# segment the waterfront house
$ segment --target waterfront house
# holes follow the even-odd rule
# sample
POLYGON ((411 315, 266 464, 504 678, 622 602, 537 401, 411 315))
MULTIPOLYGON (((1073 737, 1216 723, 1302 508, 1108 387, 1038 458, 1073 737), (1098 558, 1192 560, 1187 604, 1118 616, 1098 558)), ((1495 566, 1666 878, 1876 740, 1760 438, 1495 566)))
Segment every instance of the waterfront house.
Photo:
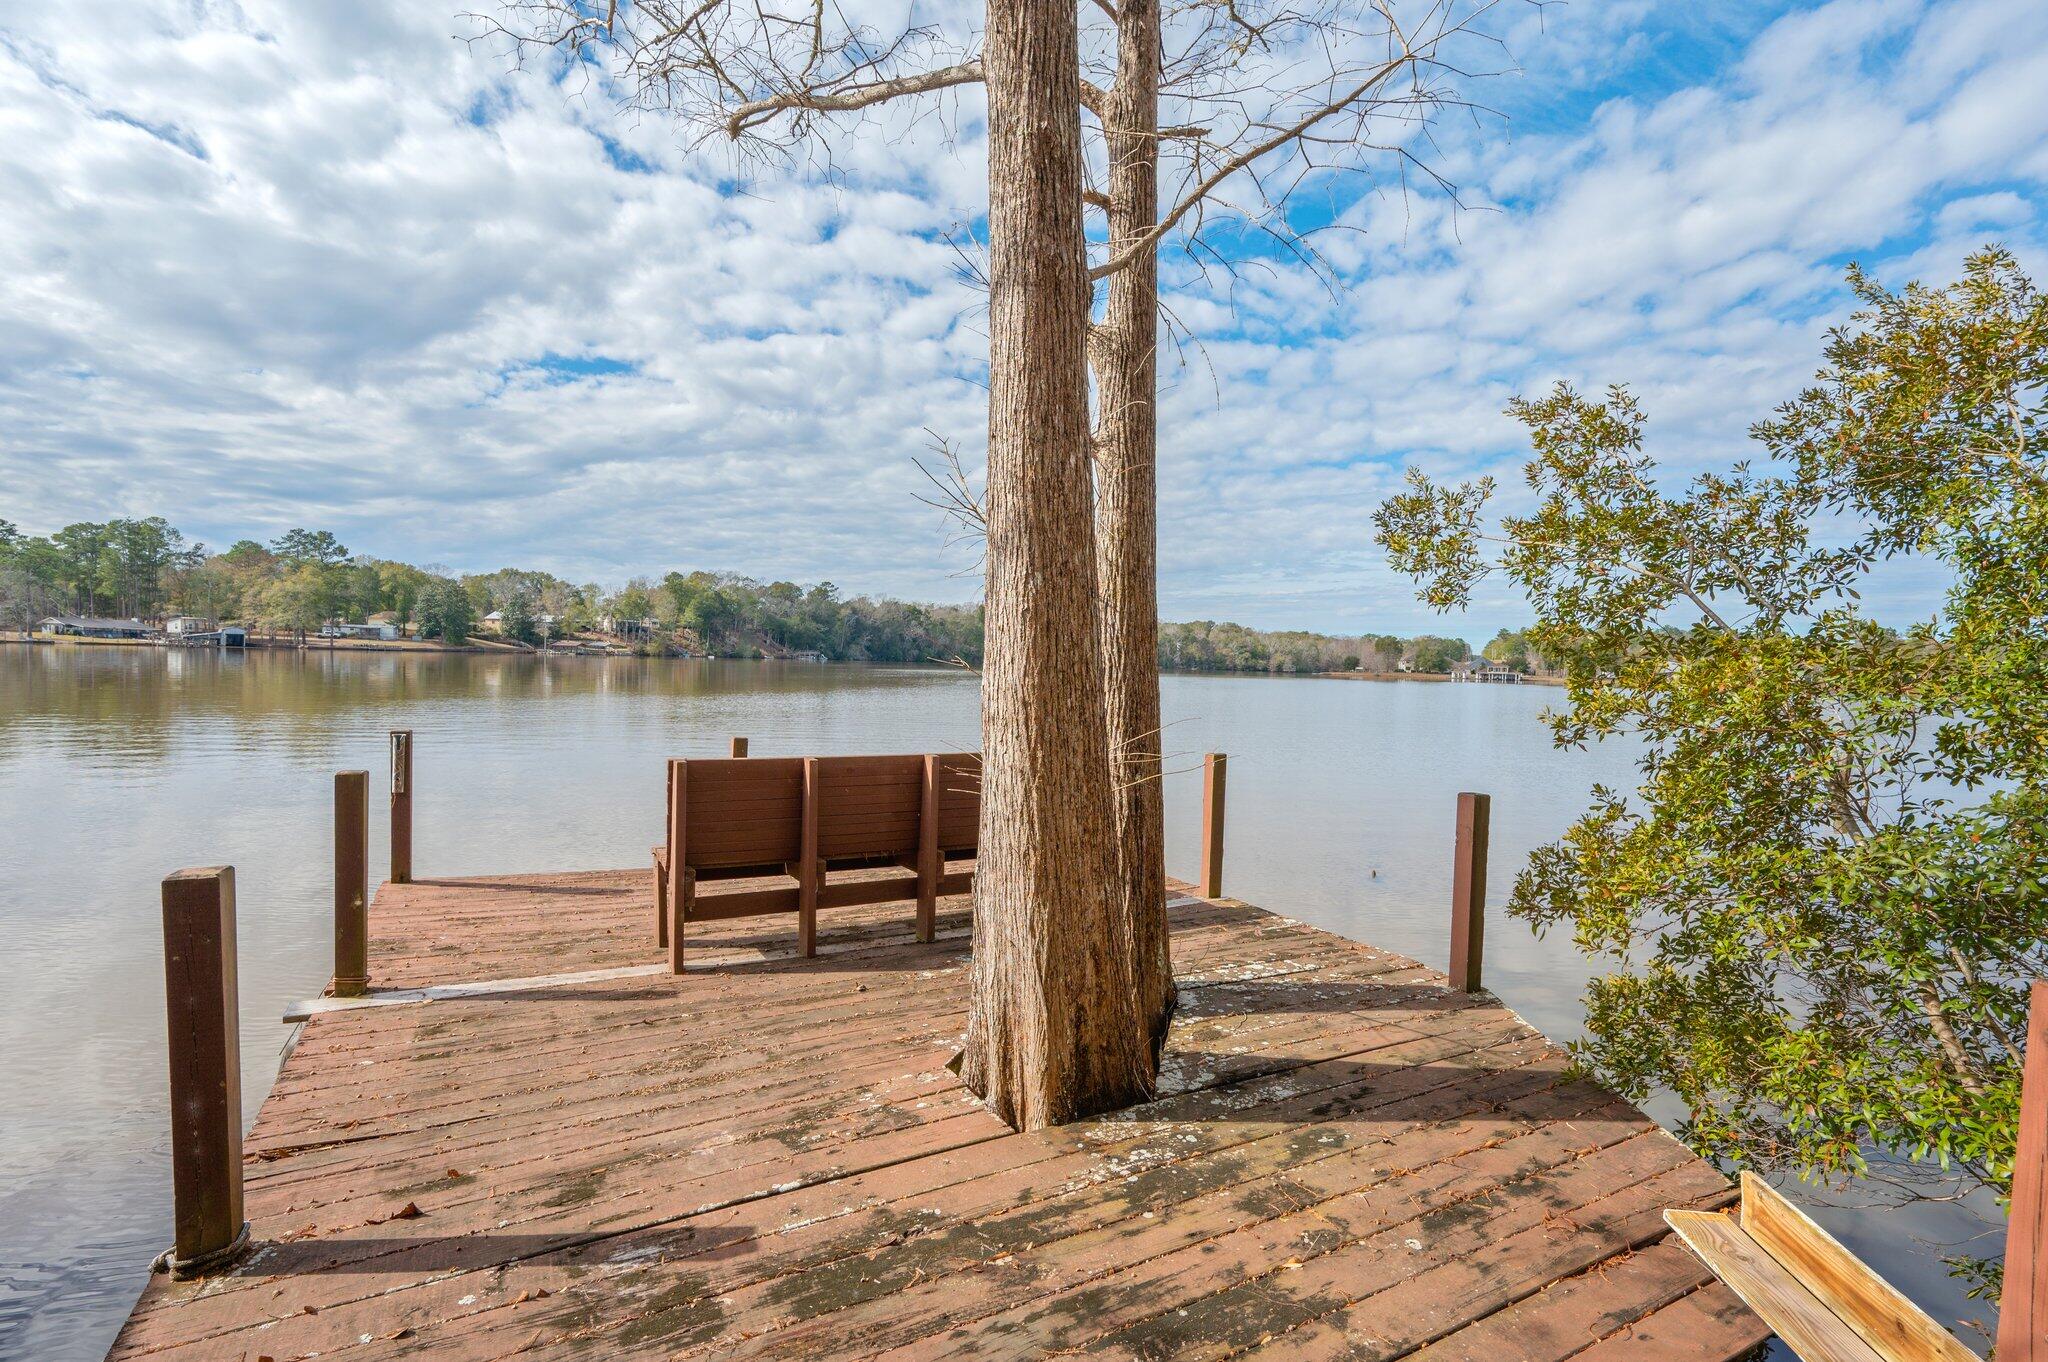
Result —
POLYGON ((218 621, 205 617, 186 615, 176 615, 165 620, 164 633, 174 639, 182 639, 188 636, 212 633, 218 629, 218 621))
POLYGON ((72 616, 48 616, 39 622, 39 631, 47 635, 112 639, 146 639, 152 636, 152 629, 143 620, 72 616))

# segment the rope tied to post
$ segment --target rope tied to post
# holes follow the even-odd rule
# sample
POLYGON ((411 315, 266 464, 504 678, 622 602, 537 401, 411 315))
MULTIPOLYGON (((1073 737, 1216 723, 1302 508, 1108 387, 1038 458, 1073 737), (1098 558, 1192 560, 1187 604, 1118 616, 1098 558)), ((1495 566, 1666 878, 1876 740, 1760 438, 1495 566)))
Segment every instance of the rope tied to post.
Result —
POLYGON ((222 1248, 181 1260, 172 1247, 162 1250, 150 1263, 151 1274, 167 1273, 175 1280, 190 1280, 214 1274, 231 1266, 243 1256, 252 1246, 249 1224, 245 1221, 234 1239, 222 1248))

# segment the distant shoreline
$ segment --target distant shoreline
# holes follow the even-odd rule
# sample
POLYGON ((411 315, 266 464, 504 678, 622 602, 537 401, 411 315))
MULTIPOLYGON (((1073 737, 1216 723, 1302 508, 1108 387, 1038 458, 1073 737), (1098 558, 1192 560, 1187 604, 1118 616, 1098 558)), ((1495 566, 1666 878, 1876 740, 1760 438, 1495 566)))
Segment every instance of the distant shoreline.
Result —
POLYGON ((433 640, 309 639, 304 645, 270 638, 253 638, 239 648, 225 648, 211 644, 179 644, 160 639, 59 636, 10 632, 0 635, 0 643, 94 648, 123 647, 214 652, 270 651, 489 654, 528 652, 512 645, 485 646, 476 644, 450 645, 433 640))
MULTIPOLYGON (((789 661, 775 658, 702 658, 647 656, 623 651, 607 654, 562 649, 545 652, 508 643, 450 645, 431 640, 310 640, 302 645, 270 639, 252 639, 244 649, 223 649, 209 645, 189 648, 156 640, 37 635, 0 632, 0 643, 95 648, 122 647, 198 651, 481 655, 561 658, 618 658, 653 661, 789 661)), ((1375 682, 1453 683, 1454 678, 1447 673, 1383 672, 1291 672, 1182 668, 1160 668, 1161 675, 1269 678, 1274 679, 1332 679, 1375 682)), ((1567 684, 1563 678, 1523 675, 1516 684, 1561 687, 1567 684)), ((864 664, 888 666, 945 665, 937 663, 891 662, 864 664)), ((851 661, 823 665, 864 665, 851 661)))
MULTIPOLYGON (((1447 673, 1370 672, 1355 671, 1318 673, 1311 674, 1334 679, 1390 682, 1403 681, 1441 683, 1453 683, 1454 677, 1447 673)), ((1478 683, 1483 684, 1515 684, 1563 687, 1568 684, 1563 677, 1545 677, 1525 674, 1515 683, 1478 683)))

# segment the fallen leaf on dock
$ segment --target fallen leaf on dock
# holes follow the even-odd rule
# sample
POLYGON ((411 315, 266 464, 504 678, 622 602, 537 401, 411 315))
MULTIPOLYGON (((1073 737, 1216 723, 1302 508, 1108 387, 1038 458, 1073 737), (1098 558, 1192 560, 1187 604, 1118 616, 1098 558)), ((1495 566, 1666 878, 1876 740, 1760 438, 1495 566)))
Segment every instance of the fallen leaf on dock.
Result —
POLYGON ((415 1202, 409 1201, 405 1206, 392 1213, 390 1219, 412 1219, 421 1218, 424 1214, 415 1202))

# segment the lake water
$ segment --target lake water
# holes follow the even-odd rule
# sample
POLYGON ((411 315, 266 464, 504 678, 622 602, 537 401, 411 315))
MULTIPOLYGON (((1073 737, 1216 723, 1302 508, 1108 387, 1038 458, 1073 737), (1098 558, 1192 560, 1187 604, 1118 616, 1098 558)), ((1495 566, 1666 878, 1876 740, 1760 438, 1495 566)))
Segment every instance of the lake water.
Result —
MULTIPOLYGON (((0 1358, 100 1358, 170 1234, 159 879, 178 866, 229 863, 237 868, 244 1093, 252 1116, 273 1078, 286 1030, 276 1021, 288 1001, 318 993, 331 971, 331 773, 366 767, 381 789, 389 728, 416 731, 415 868, 422 875, 640 866, 661 834, 663 759, 724 753, 729 735, 748 735, 755 756, 978 748, 976 678, 951 669, 402 654, 254 653, 0 645, 0 1239, 0 1358)), ((1454 795, 1465 788, 1493 794, 1491 902, 1498 907, 1526 853, 1570 824, 1594 782, 1630 783, 1628 751, 1557 752, 1538 716, 1562 694, 1546 688, 1365 683, 1345 680, 1167 676, 1168 870, 1192 879, 1198 850, 1201 753, 1230 753, 1225 892, 1441 967, 1446 957, 1454 795)), ((1982 1314, 1943 1276, 1940 1254, 1996 1251, 1996 1227, 1949 1207, 1884 1212, 1822 1206, 1822 1222, 1944 1320, 1982 1314)), ((1487 983, 1535 1025, 1559 1039, 1577 1035, 1584 966, 1567 939, 1539 940, 1495 911, 1487 928, 1487 983)), ((380 801, 373 796, 372 867, 386 865, 380 801)))

